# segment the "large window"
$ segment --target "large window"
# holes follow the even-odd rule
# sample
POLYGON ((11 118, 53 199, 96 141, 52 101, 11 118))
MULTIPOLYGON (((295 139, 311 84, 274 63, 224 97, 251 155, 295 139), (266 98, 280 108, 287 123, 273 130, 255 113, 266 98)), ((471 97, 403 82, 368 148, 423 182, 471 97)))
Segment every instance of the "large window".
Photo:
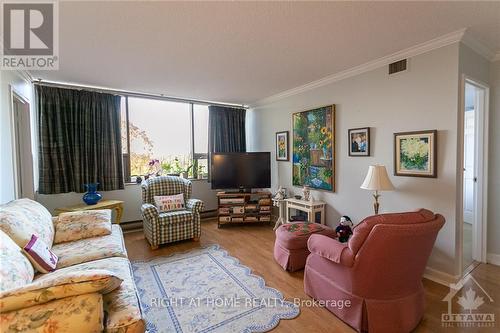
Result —
POLYGON ((176 174, 185 175, 190 178, 205 178, 207 173, 208 139, 208 106, 189 103, 173 102, 161 100, 131 97, 126 97, 122 110, 122 140, 124 147, 124 163, 126 180, 135 181, 136 177, 155 174, 176 174))

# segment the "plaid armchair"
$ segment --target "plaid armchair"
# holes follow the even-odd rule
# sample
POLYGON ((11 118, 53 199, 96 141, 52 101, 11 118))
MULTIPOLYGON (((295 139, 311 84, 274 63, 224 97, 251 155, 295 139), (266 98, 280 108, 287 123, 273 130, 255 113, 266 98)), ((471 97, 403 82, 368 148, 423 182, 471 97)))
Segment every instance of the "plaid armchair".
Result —
POLYGON ((192 185, 191 181, 179 177, 167 176, 162 176, 149 179, 142 185, 142 199, 143 203, 141 209, 145 236, 150 244, 152 249, 157 249, 159 245, 187 239, 198 240, 201 232, 200 219, 200 213, 203 209, 203 201, 196 199, 191 199, 192 185), (175 211, 159 213, 154 203, 154 196, 173 195, 183 193, 186 209, 175 211))

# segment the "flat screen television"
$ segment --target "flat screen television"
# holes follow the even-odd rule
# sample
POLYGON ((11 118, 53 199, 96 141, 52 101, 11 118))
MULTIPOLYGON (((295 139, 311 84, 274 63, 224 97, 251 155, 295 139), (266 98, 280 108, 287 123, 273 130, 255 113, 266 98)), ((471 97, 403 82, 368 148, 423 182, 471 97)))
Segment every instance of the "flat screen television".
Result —
POLYGON ((248 152, 246 153, 211 153, 211 160, 210 177, 212 189, 233 189, 246 190, 254 188, 270 188, 271 184, 270 161, 270 152, 248 152))

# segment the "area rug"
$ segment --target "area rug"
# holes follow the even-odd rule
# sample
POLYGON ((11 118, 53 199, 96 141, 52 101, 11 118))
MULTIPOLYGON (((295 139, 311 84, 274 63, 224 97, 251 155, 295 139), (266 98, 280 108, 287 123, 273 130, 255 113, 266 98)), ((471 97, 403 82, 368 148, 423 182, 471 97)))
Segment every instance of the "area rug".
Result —
POLYGON ((281 319, 291 319, 297 316, 300 311, 298 306, 283 299, 283 295, 278 290, 264 286, 265 282, 262 278, 252 274, 250 269, 240 264, 238 260, 216 245, 204 247, 166 257, 160 257, 144 262, 136 261, 132 263, 133 270, 148 331, 154 332, 266 332, 276 327, 281 319))

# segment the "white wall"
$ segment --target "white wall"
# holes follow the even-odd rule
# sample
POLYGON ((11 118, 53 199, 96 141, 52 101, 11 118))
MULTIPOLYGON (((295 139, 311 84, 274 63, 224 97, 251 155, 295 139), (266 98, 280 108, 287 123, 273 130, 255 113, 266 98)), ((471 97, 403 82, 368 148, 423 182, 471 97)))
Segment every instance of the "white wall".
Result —
MULTIPOLYGON (((126 222, 142 220, 140 210, 142 202, 141 191, 141 186, 134 184, 127 184, 123 190, 100 192, 103 196, 104 199, 124 200, 124 214, 121 222, 126 222)), ((82 193, 75 193, 71 193, 48 195, 37 194, 36 200, 46 207, 53 213, 56 208, 61 207, 78 204, 82 203, 82 193)), ((217 204, 216 191, 212 191, 210 188, 210 184, 205 180, 193 180, 193 192, 192 197, 203 200, 204 201, 206 210, 217 209, 217 204)))
MULTIPOLYGON (((253 109, 249 118, 252 125, 249 147, 254 150, 270 151, 274 154, 274 136, 276 131, 291 130, 291 113, 329 104, 336 104, 336 193, 313 191, 314 197, 328 202, 327 223, 332 226, 337 225, 340 215, 349 215, 356 223, 373 213, 371 193, 359 188, 370 164, 380 163, 386 165, 392 181, 397 188, 396 192, 383 192, 381 199, 381 212, 416 210, 422 206, 444 215, 447 222, 439 234, 429 264, 431 268, 453 276, 457 274, 455 239, 456 235, 456 210, 457 126, 458 100, 458 66, 459 44, 453 44, 409 59, 409 71, 389 77, 385 67, 336 82, 253 109), (438 179, 393 176, 393 133, 398 132, 428 129, 438 129, 438 179), (348 157, 347 129, 351 128, 371 126, 372 157, 348 157)), ((302 190, 291 185, 292 173, 291 162, 273 162, 273 188, 280 184, 298 193, 302 190)))
MULTIPOLYGON (((14 154, 12 127, 11 94, 11 90, 14 91, 32 104, 33 98, 33 94, 32 85, 26 80, 16 71, 0 71, 0 204, 7 202, 11 200, 15 199, 14 166, 13 158, 14 154)), ((34 138, 34 118, 32 113, 32 138, 34 138)))
POLYGON ((489 139, 489 172, 488 195, 488 253, 497 256, 497 265, 500 261, 500 177, 499 173, 500 167, 500 60, 491 64, 490 91, 490 96, 489 139))

